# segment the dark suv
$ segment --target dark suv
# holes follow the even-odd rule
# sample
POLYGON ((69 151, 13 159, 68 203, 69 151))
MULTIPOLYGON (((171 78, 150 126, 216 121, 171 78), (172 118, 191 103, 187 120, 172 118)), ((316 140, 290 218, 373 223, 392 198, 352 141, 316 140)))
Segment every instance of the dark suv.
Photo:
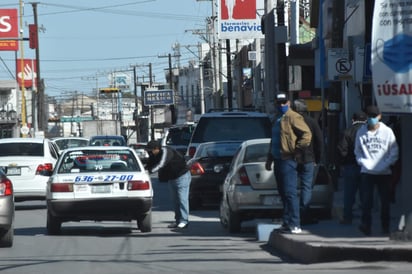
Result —
POLYGON ((206 113, 201 116, 193 133, 185 155, 189 158, 192 158, 196 150, 197 146, 201 143, 215 141, 242 141, 259 138, 271 138, 271 122, 269 116, 265 113, 246 111, 233 111, 231 112, 214 112, 206 113))
POLYGON ((189 143, 193 132, 195 128, 195 124, 193 123, 187 123, 189 124, 176 125, 171 127, 166 130, 164 138, 162 140, 162 146, 167 146, 171 147, 185 155, 189 143))

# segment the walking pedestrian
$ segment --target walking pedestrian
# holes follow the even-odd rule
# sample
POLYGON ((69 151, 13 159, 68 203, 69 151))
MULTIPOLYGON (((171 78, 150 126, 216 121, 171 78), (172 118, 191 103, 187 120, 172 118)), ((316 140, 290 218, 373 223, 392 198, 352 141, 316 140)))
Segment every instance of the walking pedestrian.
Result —
POLYGON ((361 176, 361 168, 356 161, 354 151, 356 134, 359 128, 366 123, 366 114, 362 111, 352 114, 352 124, 344 130, 337 147, 340 158, 340 162, 342 166, 344 203, 343 213, 343 217, 340 221, 341 224, 352 224, 353 216, 353 208, 360 184, 361 176))
POLYGON ((299 199, 297 193, 297 167, 298 163, 302 163, 303 150, 307 148, 310 144, 312 136, 311 132, 301 115, 294 111, 290 107, 290 102, 286 93, 278 93, 276 96, 276 105, 278 109, 278 114, 273 124, 270 148, 265 166, 267 170, 271 170, 271 166, 274 161, 274 172, 277 183, 278 191, 283 204, 283 221, 280 232, 289 232, 293 234, 301 233, 299 205, 299 199))
POLYGON ((312 216, 310 208, 310 203, 312 196, 312 188, 314 179, 315 169, 320 162, 324 145, 322 132, 317 121, 308 115, 307 105, 305 101, 301 99, 294 100, 294 109, 303 117, 311 132, 312 138, 309 146, 305 149, 303 151, 302 163, 298 163, 298 175, 301 185, 300 208, 301 224, 310 224, 317 223, 317 219, 312 216))
POLYGON ((367 107, 366 111, 367 117, 367 124, 358 129, 355 142, 355 153, 356 159, 361 168, 361 178, 360 193, 362 213, 359 229, 366 235, 371 235, 372 218, 371 213, 372 210, 374 189, 376 187, 379 195, 381 207, 380 213, 382 232, 385 234, 389 233, 390 223, 390 191, 391 167, 398 160, 399 150, 394 133, 390 127, 381 122, 381 112, 377 106, 372 105, 367 107))
POLYGON ((159 181, 167 181, 169 186, 170 191, 173 204, 175 222, 167 226, 170 228, 182 229, 187 227, 189 223, 189 191, 191 179, 191 175, 186 165, 185 157, 180 153, 172 148, 168 147, 162 147, 159 141, 152 140, 148 143, 147 148, 150 156, 146 168, 151 173, 158 172, 158 177, 159 181))

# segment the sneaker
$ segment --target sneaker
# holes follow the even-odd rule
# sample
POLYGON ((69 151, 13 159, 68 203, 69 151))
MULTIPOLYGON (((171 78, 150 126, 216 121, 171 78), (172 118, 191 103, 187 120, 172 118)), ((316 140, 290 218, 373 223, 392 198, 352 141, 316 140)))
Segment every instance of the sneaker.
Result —
POLYGON ((170 224, 166 227, 171 228, 177 228, 178 226, 178 224, 174 223, 170 224))
POLYGON ((290 229, 288 225, 284 223, 282 223, 280 227, 274 229, 274 232, 283 233, 281 232, 286 232, 290 231, 290 229))
POLYGON ((184 223, 182 222, 178 224, 177 224, 176 228, 183 229, 188 227, 188 223, 184 223))
POLYGON ((301 228, 297 227, 293 227, 290 231, 290 233, 294 234, 298 234, 302 233, 302 232, 301 228))

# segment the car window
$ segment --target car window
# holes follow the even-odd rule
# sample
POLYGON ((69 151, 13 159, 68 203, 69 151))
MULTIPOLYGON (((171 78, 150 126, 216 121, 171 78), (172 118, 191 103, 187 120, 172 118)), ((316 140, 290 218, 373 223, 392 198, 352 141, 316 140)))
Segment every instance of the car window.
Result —
POLYGON ((71 173, 94 172, 98 171, 101 172, 133 171, 142 171, 134 155, 128 150, 76 150, 64 154, 62 159, 58 168, 58 173, 71 173))
POLYGON ((90 145, 93 146, 117 146, 126 145, 124 140, 123 140, 120 138, 112 138, 108 137, 106 138, 92 138, 90 141, 90 145))
POLYGON ((211 117, 209 118, 201 119, 196 127, 196 129, 193 134, 192 142, 196 143, 200 143, 213 141, 232 140, 244 140, 268 137, 270 137, 270 131, 271 129, 270 120, 266 118, 248 117, 217 117, 211 117))
POLYGON ((199 148, 195 155, 195 157, 232 157, 235 153, 240 144, 241 143, 218 143, 214 144, 209 144, 201 146, 199 148))
POLYGON ((166 145, 188 145, 190 141, 190 139, 192 135, 194 126, 185 126, 187 127, 175 128, 170 128, 167 135, 166 140, 166 145))
POLYGON ((22 143, 18 142, 20 143, 4 143, 0 144, 0 156, 39 156, 43 157, 44 155, 44 148, 43 143, 22 143))
POLYGON ((264 143, 262 144, 256 144, 248 146, 246 149, 244 157, 244 161, 245 163, 256 162, 265 162, 267 158, 267 154, 269 150, 269 143, 264 143))

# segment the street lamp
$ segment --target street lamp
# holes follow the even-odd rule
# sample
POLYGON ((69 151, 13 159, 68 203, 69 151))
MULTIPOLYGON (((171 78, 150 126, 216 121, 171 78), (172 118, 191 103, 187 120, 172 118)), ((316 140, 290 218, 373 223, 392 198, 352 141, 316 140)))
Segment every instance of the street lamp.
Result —
POLYGON ((7 114, 7 111, 3 109, 1 110, 0 111, 0 117, 1 119, 5 119, 7 114))

